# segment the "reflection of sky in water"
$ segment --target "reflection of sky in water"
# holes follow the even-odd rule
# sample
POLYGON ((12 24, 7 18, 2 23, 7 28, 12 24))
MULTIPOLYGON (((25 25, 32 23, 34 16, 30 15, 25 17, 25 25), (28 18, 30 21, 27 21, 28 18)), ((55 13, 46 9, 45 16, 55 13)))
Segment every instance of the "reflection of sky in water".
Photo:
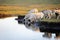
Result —
POLYGON ((16 20, 15 22, 15 19, 13 19, 17 17, 12 17, 10 18, 0 19, 0 40, 55 40, 54 37, 54 33, 52 38, 44 38, 42 37, 43 33, 39 32, 36 32, 28 29, 22 24, 18 24, 16 20))

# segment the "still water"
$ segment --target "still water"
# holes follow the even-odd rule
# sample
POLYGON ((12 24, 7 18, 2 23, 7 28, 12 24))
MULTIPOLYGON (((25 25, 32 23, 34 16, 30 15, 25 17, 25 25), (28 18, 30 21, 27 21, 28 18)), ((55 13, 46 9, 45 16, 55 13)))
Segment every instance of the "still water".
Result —
POLYGON ((17 24, 19 23, 14 19, 17 17, 8 17, 10 18, 0 19, 0 40, 60 40, 60 39, 54 38, 55 37, 55 33, 54 35, 53 33, 51 38, 44 37, 42 36, 44 33, 33 31, 26 28, 25 25, 21 24, 17 24))

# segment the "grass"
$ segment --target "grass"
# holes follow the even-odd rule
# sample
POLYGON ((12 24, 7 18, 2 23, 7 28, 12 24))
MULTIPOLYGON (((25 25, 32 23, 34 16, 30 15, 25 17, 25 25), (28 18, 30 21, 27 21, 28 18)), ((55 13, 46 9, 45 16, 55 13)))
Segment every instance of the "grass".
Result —
MULTIPOLYGON (((27 5, 23 6, 19 5, 0 5, 0 14, 6 15, 12 15, 16 16, 21 15, 25 15, 29 12, 28 11, 34 8, 36 8, 40 11, 47 9, 48 9, 52 10, 56 8, 60 8, 60 4, 48 4, 50 5, 46 4, 33 4, 31 5, 27 5)), ((0 15, 0 16, 1 16, 2 15, 0 15)))
POLYGON ((60 22, 60 19, 43 19, 39 21, 51 22, 60 22))

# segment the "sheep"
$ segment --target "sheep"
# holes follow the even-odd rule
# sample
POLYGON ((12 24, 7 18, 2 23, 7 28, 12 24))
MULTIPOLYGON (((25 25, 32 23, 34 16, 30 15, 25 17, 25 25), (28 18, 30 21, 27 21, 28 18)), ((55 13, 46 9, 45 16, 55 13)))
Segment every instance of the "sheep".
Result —
MULTIPOLYGON (((42 12, 38 12, 38 10, 37 9, 33 9, 29 11, 27 15, 26 15, 24 19, 25 23, 25 25, 27 28, 35 31, 35 30, 39 29, 39 26, 36 27, 34 24, 36 23, 34 22, 39 22, 39 18, 40 20, 43 19, 44 15, 44 13, 42 12)), ((48 35, 49 33, 45 34, 47 33, 44 34, 48 35)), ((40 25, 40 24, 39 23, 39 25, 40 25)), ((50 35, 51 35, 52 34, 50 34, 50 35)))
POLYGON ((51 10, 43 10, 42 12, 44 13, 44 17, 50 19, 52 18, 53 15, 54 17, 55 13, 51 10))
POLYGON ((59 20, 60 14, 60 9, 58 9, 54 10, 57 20, 58 18, 59 20))
POLYGON ((34 23, 40 19, 42 19, 44 15, 42 12, 38 12, 38 9, 34 9, 30 10, 26 16, 24 18, 24 23, 26 27, 31 26, 33 25, 34 27, 34 23))

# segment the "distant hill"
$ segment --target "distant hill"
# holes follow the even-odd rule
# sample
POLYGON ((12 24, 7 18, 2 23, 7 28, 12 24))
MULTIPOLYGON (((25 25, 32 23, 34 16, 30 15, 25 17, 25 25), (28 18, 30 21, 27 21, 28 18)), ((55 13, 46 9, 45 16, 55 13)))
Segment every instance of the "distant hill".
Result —
POLYGON ((60 4, 60 0, 0 0, 0 4, 2 5, 3 4, 14 4, 23 5, 34 4, 60 4))

